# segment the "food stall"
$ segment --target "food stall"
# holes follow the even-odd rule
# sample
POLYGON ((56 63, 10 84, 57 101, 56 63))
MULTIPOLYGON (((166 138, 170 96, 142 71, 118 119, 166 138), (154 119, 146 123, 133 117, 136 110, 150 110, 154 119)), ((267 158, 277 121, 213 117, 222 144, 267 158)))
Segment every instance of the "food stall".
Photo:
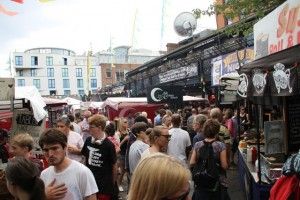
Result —
POLYGON ((286 159, 290 154, 298 151, 300 146, 300 72, 299 68, 300 54, 300 23, 299 25, 300 16, 298 11, 300 4, 299 0, 288 0, 254 25, 254 42, 255 60, 252 62, 241 67, 239 71, 239 84, 237 93, 241 98, 246 98, 251 102, 252 114, 255 120, 255 127, 249 135, 245 135, 244 139, 240 141, 238 159, 239 159, 238 166, 241 183, 248 199, 268 199, 270 190, 273 184, 281 175, 282 166, 286 159))

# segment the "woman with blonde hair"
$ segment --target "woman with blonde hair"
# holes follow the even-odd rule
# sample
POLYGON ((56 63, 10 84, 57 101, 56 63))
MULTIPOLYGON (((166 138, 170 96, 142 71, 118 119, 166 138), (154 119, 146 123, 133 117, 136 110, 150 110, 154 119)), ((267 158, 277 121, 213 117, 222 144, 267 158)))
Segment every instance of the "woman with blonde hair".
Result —
POLYGON ((190 200, 189 194, 190 190, 189 179, 190 181, 190 171, 182 165, 179 161, 174 158, 164 154, 160 153, 156 153, 147 157, 140 161, 133 174, 129 192, 128 196, 128 200, 154 200, 171 199, 190 200))

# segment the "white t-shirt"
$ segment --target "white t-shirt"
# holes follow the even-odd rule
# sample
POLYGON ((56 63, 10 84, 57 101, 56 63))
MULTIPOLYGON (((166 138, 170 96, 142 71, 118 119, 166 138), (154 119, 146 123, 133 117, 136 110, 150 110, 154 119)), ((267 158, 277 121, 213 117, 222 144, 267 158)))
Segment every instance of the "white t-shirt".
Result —
POLYGON ((171 138, 168 144, 168 155, 172 156, 180 160, 183 164, 187 166, 186 148, 192 145, 191 144, 190 138, 188 132, 180 128, 173 128, 169 130, 169 134, 171 135, 171 138))
POLYGON ((81 134, 81 128, 77 123, 73 122, 71 124, 73 125, 74 129, 74 131, 80 134, 81 134))
POLYGON ((130 173, 132 174, 137 165, 141 158, 142 153, 148 148, 149 148, 149 145, 145 143, 140 140, 136 140, 130 147, 129 153, 129 157, 128 162, 129 160, 129 165, 130 173))
POLYGON ((85 166, 77 161, 71 160, 71 164, 63 171, 58 173, 55 172, 54 167, 55 166, 51 166, 41 172, 41 178, 44 182, 46 186, 50 184, 55 178, 56 180, 55 186, 57 184, 64 183, 68 189, 65 198, 62 200, 81 200, 88 196, 89 196, 98 192, 98 190, 96 182, 94 177, 91 171, 85 166))
MULTIPOLYGON (((68 145, 77 147, 78 149, 82 149, 82 148, 84 144, 83 140, 80 134, 76 132, 72 131, 69 131, 67 143, 68 145)), ((69 152, 68 151, 67 155, 70 159, 75 160, 79 162, 82 162, 83 158, 82 155, 73 154, 69 152)))
POLYGON ((141 159, 145 158, 146 157, 151 155, 150 149, 148 147, 141 155, 141 159))

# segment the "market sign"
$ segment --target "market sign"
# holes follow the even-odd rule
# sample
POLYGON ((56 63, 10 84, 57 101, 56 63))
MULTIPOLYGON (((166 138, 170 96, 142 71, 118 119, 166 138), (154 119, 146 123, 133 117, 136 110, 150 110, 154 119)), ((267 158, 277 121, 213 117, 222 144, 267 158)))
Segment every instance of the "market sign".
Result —
POLYGON ((164 73, 159 74, 159 83, 164 83, 173 81, 183 79, 190 78, 188 77, 198 76, 198 67, 197 63, 192 63, 189 65, 184 67, 180 67, 176 69, 170 70, 164 73))
POLYGON ((15 90, 15 86, 14 79, 12 78, 0 78, 0 101, 9 101, 13 99, 14 97, 15 90))
POLYGON ((283 50, 294 46, 300 43, 300 22, 299 24, 300 16, 300 0, 288 0, 269 14, 259 21, 254 25, 254 42, 255 59, 261 58, 283 50))
POLYGON ((27 109, 17 109, 19 110, 14 110, 13 117, 12 128, 12 132, 11 134, 12 136, 20 133, 26 133, 30 134, 33 138, 35 142, 35 150, 39 149, 39 147, 38 143, 40 134, 45 130, 45 119, 42 120, 38 122, 35 119, 32 111, 30 111, 27 109))
POLYGON ((183 102, 183 87, 181 86, 158 86, 156 87, 148 88, 147 97, 147 102, 150 103, 169 103, 181 105, 183 102))
POLYGON ((221 84, 220 83, 220 78, 225 76, 228 77, 233 76, 231 77, 235 77, 239 76, 237 71, 239 68, 239 60, 243 62, 243 64, 246 64, 254 60, 254 51, 252 47, 249 47, 239 51, 219 56, 211 60, 212 65, 212 69, 211 76, 212 83, 211 84, 212 86, 221 84))

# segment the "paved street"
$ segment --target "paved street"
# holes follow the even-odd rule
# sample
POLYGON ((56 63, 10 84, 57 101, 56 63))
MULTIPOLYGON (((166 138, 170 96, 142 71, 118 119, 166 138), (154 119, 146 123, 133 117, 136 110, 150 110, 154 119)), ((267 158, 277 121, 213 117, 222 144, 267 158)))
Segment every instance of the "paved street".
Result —
MULTIPOLYGON (((241 200, 245 199, 245 197, 239 181, 238 175, 238 171, 237 166, 234 166, 227 170, 227 174, 229 182, 229 185, 228 192, 231 199, 232 200, 241 200)), ((120 197, 124 200, 126 199, 127 191, 128 187, 127 186, 127 181, 125 177, 123 186, 124 190, 125 191, 120 193, 120 197)))

